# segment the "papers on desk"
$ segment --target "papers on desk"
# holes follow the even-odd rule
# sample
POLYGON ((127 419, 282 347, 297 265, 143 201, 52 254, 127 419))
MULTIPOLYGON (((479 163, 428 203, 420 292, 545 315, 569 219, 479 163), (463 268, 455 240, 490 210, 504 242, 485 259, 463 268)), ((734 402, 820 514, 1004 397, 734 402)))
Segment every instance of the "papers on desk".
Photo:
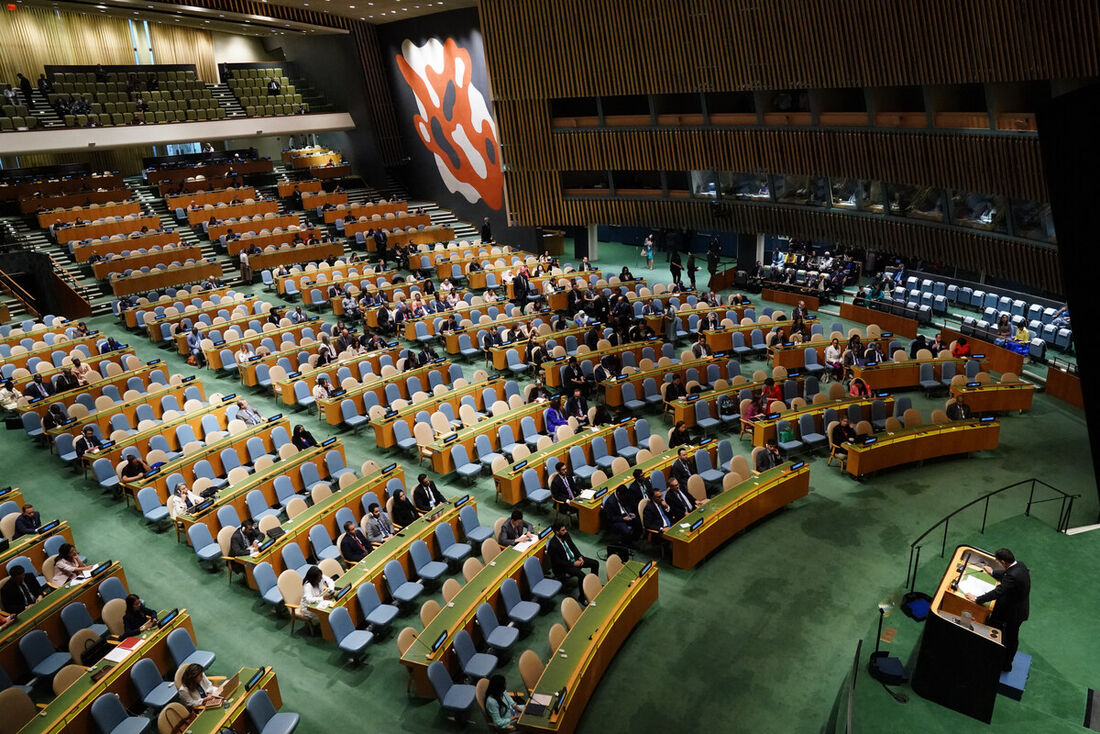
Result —
POLYGON ((580 492, 577 496, 578 499, 586 501, 593 499, 595 495, 595 491, 591 489, 587 489, 580 492))
POLYGON ((537 538, 529 540, 515 543, 512 547, 518 552, 522 553, 527 551, 530 548, 537 542, 537 538))
POLYGON ((982 595, 995 588, 995 585, 973 575, 964 578, 959 584, 959 591, 965 594, 972 594, 977 597, 982 595))
POLYGON ((543 706, 548 706, 552 700, 552 696, 547 694, 533 694, 530 699, 530 703, 543 706))
POLYGON ((133 653, 136 648, 140 646, 143 640, 137 637, 130 637, 123 641, 104 656, 104 660, 116 663, 120 663, 133 653))

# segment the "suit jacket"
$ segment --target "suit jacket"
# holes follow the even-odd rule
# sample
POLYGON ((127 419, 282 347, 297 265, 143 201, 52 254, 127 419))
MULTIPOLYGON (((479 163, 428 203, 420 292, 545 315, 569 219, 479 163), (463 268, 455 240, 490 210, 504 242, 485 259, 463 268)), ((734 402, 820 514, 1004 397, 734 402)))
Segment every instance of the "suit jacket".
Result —
POLYGON ((14 526, 14 539, 29 534, 34 534, 41 525, 40 513, 36 511, 30 519, 22 513, 17 516, 14 526))
POLYGON ((25 395, 29 398, 45 398, 51 396, 50 388, 45 382, 39 383, 33 381, 28 384, 25 390, 25 395))
POLYGON ((680 384, 674 383, 669 383, 665 386, 664 395, 664 400, 667 402, 671 402, 679 398, 686 397, 686 388, 682 382, 680 384))
POLYGON ((670 471, 670 476, 679 480, 681 486, 686 486, 689 477, 695 473, 694 467, 690 456, 687 460, 676 459, 673 464, 670 471))
POLYGON ((565 414, 568 416, 574 416, 580 419, 587 419, 588 409, 587 401, 582 397, 578 398, 572 396, 567 402, 565 408, 565 414))
POLYGON ((637 504, 632 504, 632 498, 627 490, 627 497, 620 497, 619 493, 615 492, 611 492, 607 495, 603 505, 603 512, 608 521, 613 522, 629 522, 624 516, 628 514, 637 514, 637 504))
POLYGON ((352 563, 356 563, 363 559, 371 550, 371 546, 369 541, 360 530, 356 530, 352 533, 345 534, 341 542, 340 550, 345 559, 352 563))
POLYGON ((670 490, 665 494, 665 498, 672 512, 671 518, 673 522, 677 522, 685 516, 695 509, 695 499, 681 487, 677 493, 670 490))
POLYGON ((524 520, 519 529, 514 528, 511 521, 507 520, 502 525, 498 537, 499 544, 503 546, 509 546, 514 545, 519 537, 526 533, 534 531, 532 526, 524 520))
MULTIPOLYGON (((11 614, 17 614, 25 610, 29 605, 21 589, 9 581, 0 590, 0 600, 4 609, 11 614)), ((28 573, 24 577, 23 585, 34 600, 43 591, 37 580, 32 574, 28 573)))
POLYGON ((243 528, 239 528, 231 535, 230 551, 230 555, 234 557, 241 557, 249 555, 251 551, 250 548, 251 543, 257 540, 262 540, 263 536, 258 530, 254 530, 250 533, 246 533, 243 528))
POLYGON ((627 489, 628 495, 635 508, 640 504, 641 500, 647 497, 649 492, 652 488, 652 484, 649 479, 643 479, 641 480, 636 480, 629 485, 627 489))
POLYGON ((996 600, 996 605, 991 615, 991 624, 1019 624, 1029 619, 1030 571, 1023 563, 1017 561, 1007 569, 994 571, 992 575, 1000 582, 995 588, 977 598, 978 604, 996 600))
POLYGON ((434 482, 429 482, 428 486, 421 485, 417 485, 413 492, 413 502, 416 508, 422 512, 432 509, 433 505, 438 505, 447 501, 439 491, 434 482))
MULTIPOLYGON (((646 507, 643 514, 643 525, 647 530, 660 531, 665 525, 664 521, 661 516, 661 512, 656 503, 651 501, 646 507)), ((668 520, 670 526, 672 522, 671 516, 665 511, 665 516, 668 520)))
MULTIPOLYGON (((555 569, 573 566, 566 551, 566 546, 571 552, 573 556, 573 561, 583 558, 583 554, 579 550, 575 544, 571 536, 567 536, 564 540, 555 533, 548 545, 548 551, 550 558, 551 567, 555 569)), ((556 570, 554 575, 559 575, 556 570)))
POLYGON ((756 460, 756 471, 763 472, 778 466, 782 461, 782 457, 774 455, 771 451, 766 450, 759 453, 756 460))
POLYGON ((567 386, 574 382, 582 380, 584 376, 583 372, 579 366, 566 366, 563 372, 563 381, 567 386))
POLYGON ((561 475, 555 474, 550 485, 551 494, 556 501, 564 502, 576 496, 580 491, 576 484, 568 474, 564 479, 561 475))
POLYGON ((373 543, 381 543, 388 537, 394 534, 394 529, 391 520, 383 509, 377 518, 372 515, 368 515, 367 519, 366 530, 367 538, 373 543))
POLYGON ((74 442, 74 449, 78 457, 82 456, 87 452, 94 448, 98 448, 101 446, 101 442, 93 435, 90 440, 83 435, 74 442))

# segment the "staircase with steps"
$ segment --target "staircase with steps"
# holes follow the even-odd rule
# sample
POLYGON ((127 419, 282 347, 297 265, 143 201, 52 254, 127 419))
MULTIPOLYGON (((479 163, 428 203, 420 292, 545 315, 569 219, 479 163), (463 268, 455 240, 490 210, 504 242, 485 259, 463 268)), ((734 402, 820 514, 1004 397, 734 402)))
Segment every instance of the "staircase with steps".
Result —
POLYGON ((32 98, 35 104, 34 110, 29 110, 30 114, 37 118, 39 128, 53 128, 64 127, 63 120, 58 116, 56 112, 50 105, 47 98, 40 91, 36 90, 32 93, 32 98))
POLYGON ((69 252, 68 248, 51 239, 47 232, 37 227, 31 218, 19 218, 10 220, 17 237, 23 240, 28 249, 52 256, 56 270, 64 271, 58 274, 71 285, 75 284, 75 288, 80 295, 92 305, 93 315, 100 315, 110 311, 109 299, 105 298, 109 293, 90 273, 85 274, 69 252))
POLYGON ((227 118, 231 119, 247 117, 246 112, 236 97, 226 84, 222 83, 216 83, 212 84, 208 83, 205 86, 211 93, 218 105, 226 110, 227 118))

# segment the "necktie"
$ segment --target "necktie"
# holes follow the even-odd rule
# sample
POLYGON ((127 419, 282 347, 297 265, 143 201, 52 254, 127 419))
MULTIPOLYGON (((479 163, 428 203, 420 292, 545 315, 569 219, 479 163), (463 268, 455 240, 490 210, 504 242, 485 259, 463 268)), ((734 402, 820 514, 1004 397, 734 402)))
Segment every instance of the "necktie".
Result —
POLYGON ((570 478, 567 475, 564 479, 567 492, 568 499, 574 499, 574 493, 572 487, 570 478))
POLYGON ((657 504, 656 506, 662 519, 663 525, 669 525, 671 524, 666 514, 660 504, 657 504))
POLYGON ((362 542, 359 538, 358 535, 353 535, 353 537, 355 541, 359 547, 364 553, 366 552, 366 548, 362 542))
POLYGON ((424 488, 428 497, 428 504, 430 509, 435 507, 436 503, 434 495, 429 486, 424 488))
POLYGON ((25 582, 20 585, 24 598, 25 604, 28 606, 34 603, 34 598, 27 587, 25 582))
POLYGON ((574 561, 574 555, 569 545, 566 541, 560 541, 562 544, 566 554, 567 559, 570 563, 574 561))

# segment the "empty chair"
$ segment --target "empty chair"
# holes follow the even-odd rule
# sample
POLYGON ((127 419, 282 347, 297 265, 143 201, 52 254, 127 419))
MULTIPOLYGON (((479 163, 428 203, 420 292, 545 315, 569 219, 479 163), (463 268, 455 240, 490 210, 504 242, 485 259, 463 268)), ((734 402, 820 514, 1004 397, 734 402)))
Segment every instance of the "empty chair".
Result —
POLYGON ((305 574, 309 569, 311 565, 305 557, 300 547, 297 543, 288 543, 281 549, 280 554, 286 569, 293 570, 304 578, 305 574))
POLYGON ((123 600, 127 596, 127 592, 120 579, 116 577, 110 577, 99 585, 97 592, 101 600, 105 603, 116 599, 123 600))
POLYGON ((529 624, 539 613, 540 605, 536 602, 522 600, 518 585, 513 578, 506 578, 502 584, 500 590, 501 598, 506 614, 511 621, 523 625, 529 624))
POLYGON ((927 394, 942 386, 940 381, 934 378, 934 365, 928 361, 920 365, 919 376, 919 385, 927 394))
POLYGON ((476 694, 475 686, 463 684, 455 684, 443 663, 434 660, 428 667, 427 674, 430 682, 444 712, 464 720, 470 708, 474 705, 476 694))
POLYGON ((182 665, 199 664, 206 670, 212 665, 216 658, 215 653, 197 649, 188 631, 181 628, 175 630, 169 634, 166 643, 169 651, 177 668, 182 665))
POLYGON ((817 350, 813 347, 809 347, 804 350, 805 356, 805 363, 804 367, 805 371, 815 376, 824 370, 824 366, 819 363, 817 350))
POLYGON ((279 511, 274 509, 267 505, 267 501, 261 490, 252 490, 247 493, 245 500, 248 512, 252 519, 258 522, 265 517, 279 515, 279 511))
POLYGON ((159 523, 169 519, 169 511, 160 501, 159 496, 155 488, 151 487, 145 487, 138 491, 136 498, 137 509, 142 512, 144 519, 151 524, 159 523))
POLYGON ((572 474, 584 482, 589 482, 596 468, 587 464, 587 460, 582 447, 578 446, 572 446, 569 450, 569 463, 572 474))
POLYGON ((337 548, 324 525, 316 524, 311 527, 308 534, 312 550, 318 561, 329 559, 337 559, 341 556, 338 548, 337 548))
POLYGON ((550 490, 541 487, 541 481, 537 472, 533 469, 525 469, 522 475, 522 484, 526 498, 535 505, 542 505, 550 501, 552 496, 550 490))
POLYGON ((300 719, 299 714, 287 712, 281 713, 277 712, 266 690, 260 689, 250 696, 245 707, 254 728, 260 734, 291 734, 296 728, 300 719))
POLYGON ((400 603, 412 603, 424 590, 423 584, 418 581, 407 581, 402 565, 397 560, 390 560, 384 567, 384 577, 389 591, 392 598, 400 603))
POLYGON ((620 427, 615 429, 613 435, 613 439, 617 455, 630 461, 635 459, 640 449, 630 443, 629 435, 625 428, 620 427))
POLYGON ((456 443, 451 449, 450 454, 456 472, 466 480, 473 481, 481 472, 481 464, 470 461, 468 454, 464 445, 460 443, 456 443))
POLYGON ((479 434, 475 439, 474 445, 475 453, 479 462, 483 468, 488 469, 492 466, 492 462, 502 454, 493 451, 488 436, 484 434, 479 434))
POLYGON ((263 561, 256 565, 253 572, 255 582, 263 600, 268 604, 277 608, 281 607, 283 604, 282 596, 277 585, 277 578, 270 563, 263 561))
POLYGON ((563 584, 558 580, 546 578, 538 558, 527 558, 523 565, 524 576, 532 596, 543 601, 550 600, 560 592, 563 584))
POLYGON ((464 675, 473 680, 489 677, 497 667, 498 663, 497 657, 489 653, 478 653, 468 632, 464 629, 460 629, 455 634, 453 645, 454 651, 464 675))
POLYGON ((705 433, 716 428, 720 425, 720 420, 716 418, 712 417, 711 404, 706 400, 701 399, 696 402, 694 410, 696 423, 705 433))
POLYGON ((108 630, 107 625, 94 623, 84 603, 78 601, 70 603, 63 608, 60 615, 62 623, 68 636, 71 637, 83 629, 88 629, 97 635, 101 636, 106 634, 108 630))
POLYGON ((382 603, 378 595, 376 586, 372 583, 366 583, 359 586, 356 591, 356 596, 364 621, 371 630, 379 632, 387 628, 400 611, 396 606, 382 603))
POLYGON ((144 717, 130 717, 116 693, 106 693, 97 697, 90 707, 91 717, 102 734, 136 734, 147 731, 152 725, 151 720, 144 717))
POLYGON ((329 623, 334 637, 340 650, 347 654, 352 662, 361 661, 366 649, 373 640, 374 634, 370 631, 356 629, 346 608, 342 606, 335 606, 329 616, 329 623))
POLYGON ((480 546, 485 540, 493 537, 493 533, 492 528, 480 524, 476 509, 473 505, 467 504, 462 507, 459 512, 459 519, 462 526, 465 538, 472 543, 480 546))
POLYGON ((187 531, 188 538, 193 549, 200 562, 213 562, 221 557, 221 551, 220 547, 211 534, 208 525, 200 522, 190 526, 187 531))
POLYGON ((414 568, 419 578, 426 581, 436 581, 448 571, 447 563, 433 560, 426 542, 420 539, 413 541, 410 547, 410 557, 414 568))
POLYGON ((459 562, 472 553, 472 547, 466 543, 460 543, 456 541, 452 527, 449 523, 444 522, 437 525, 434 532, 439 549, 442 556, 449 561, 459 562))
POLYGON ((71 662, 71 656, 66 652, 58 652, 53 646, 45 632, 39 629, 34 629, 19 639, 18 647, 27 667, 35 677, 50 678, 63 667, 71 662))
POLYGON ((823 434, 817 432, 812 415, 804 414, 799 417, 799 433, 801 441, 805 444, 808 449, 812 450, 818 447, 827 445, 827 437, 823 434))
POLYGON ((950 388, 951 382, 956 374, 956 363, 951 361, 943 361, 940 366, 941 374, 940 384, 945 387, 950 388))
POLYGON ((488 603, 483 603, 478 606, 475 614, 475 618, 487 646, 491 649, 505 652, 511 648, 518 639, 519 631, 513 627, 500 625, 494 610, 488 603))
POLYGON ((705 449, 700 449, 695 452, 694 457, 696 468, 696 473, 703 479, 706 484, 720 484, 725 473, 719 469, 712 466, 709 452, 705 449))
POLYGON ((289 503, 296 498, 305 500, 305 495, 296 493, 291 479, 284 474, 276 477, 273 484, 277 501, 281 507, 285 510, 289 503))
POLYGON ((163 680, 154 660, 144 657, 132 666, 130 674, 130 678, 140 699, 145 706, 152 709, 159 710, 176 698, 178 692, 173 682, 163 680))

